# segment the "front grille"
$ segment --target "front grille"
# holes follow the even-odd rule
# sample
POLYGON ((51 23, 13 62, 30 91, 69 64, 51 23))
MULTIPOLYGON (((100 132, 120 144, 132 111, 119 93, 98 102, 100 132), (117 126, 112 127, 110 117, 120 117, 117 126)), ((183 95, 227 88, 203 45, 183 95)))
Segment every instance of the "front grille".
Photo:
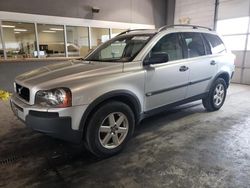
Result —
POLYGON ((29 89, 20 85, 16 83, 16 92, 20 97, 28 102, 29 102, 30 98, 30 93, 29 89))

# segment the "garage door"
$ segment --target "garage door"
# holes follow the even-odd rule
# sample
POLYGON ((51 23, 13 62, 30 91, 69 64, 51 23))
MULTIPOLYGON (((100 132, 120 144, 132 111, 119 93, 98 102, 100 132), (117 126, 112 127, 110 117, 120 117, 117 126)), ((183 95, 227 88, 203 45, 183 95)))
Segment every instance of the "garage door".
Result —
POLYGON ((219 0, 218 12, 217 25, 217 30, 223 37, 225 42, 233 52, 236 56, 236 68, 235 75, 233 79, 233 82, 246 84, 250 84, 250 35, 249 37, 250 31, 249 23, 250 9, 250 0, 219 0))

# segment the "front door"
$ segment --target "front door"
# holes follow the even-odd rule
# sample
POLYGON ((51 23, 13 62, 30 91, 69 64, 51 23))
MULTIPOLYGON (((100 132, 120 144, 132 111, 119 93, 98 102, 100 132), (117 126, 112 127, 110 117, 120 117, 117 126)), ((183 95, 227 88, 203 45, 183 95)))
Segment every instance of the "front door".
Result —
POLYGON ((185 60, 183 60, 183 52, 180 41, 180 35, 177 33, 172 33, 166 35, 159 40, 149 53, 146 59, 150 57, 154 53, 167 53, 169 58, 167 62, 145 66, 146 73, 145 88, 145 111, 153 110, 153 109, 182 100, 184 99, 186 94, 188 82, 189 70, 186 64, 185 60))

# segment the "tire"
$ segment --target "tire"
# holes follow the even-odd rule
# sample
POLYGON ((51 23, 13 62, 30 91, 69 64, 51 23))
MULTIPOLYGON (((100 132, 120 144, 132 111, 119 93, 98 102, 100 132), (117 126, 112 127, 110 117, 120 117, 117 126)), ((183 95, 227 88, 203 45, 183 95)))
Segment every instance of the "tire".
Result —
POLYGON ((206 110, 210 112, 219 110, 223 105, 226 97, 227 90, 227 86, 225 81, 223 78, 219 78, 215 80, 215 81, 212 85, 210 89, 207 97, 202 99, 203 106, 204 106, 206 110))
POLYGON ((121 102, 115 101, 111 101, 104 104, 95 111, 92 115, 89 122, 88 122, 86 131, 85 136, 85 144, 88 150, 95 156, 99 158, 106 158, 116 154, 122 150, 125 146, 128 141, 132 136, 134 131, 135 123, 135 117, 133 112, 129 106, 121 102))

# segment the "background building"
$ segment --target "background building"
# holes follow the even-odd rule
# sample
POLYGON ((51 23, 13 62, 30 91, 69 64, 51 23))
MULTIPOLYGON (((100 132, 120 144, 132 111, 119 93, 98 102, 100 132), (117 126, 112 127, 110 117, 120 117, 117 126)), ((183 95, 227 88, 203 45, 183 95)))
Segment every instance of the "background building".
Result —
POLYGON ((158 1, 148 0, 135 0, 124 1, 108 0, 102 1, 98 0, 86 1, 75 0, 77 1, 59 0, 51 1, 47 0, 43 1, 32 1, 26 0, 22 1, 23 6, 20 6, 20 1, 16 0, 0 1, 0 20, 1 30, 0 53, 1 59, 10 60, 8 59, 39 58, 74 57, 85 56, 89 50, 94 48, 101 43, 113 37, 124 30, 138 28, 148 28, 150 29, 164 25, 167 23, 173 23, 174 1, 156 0, 158 1), (165 9, 172 6, 172 10, 171 14, 167 15, 165 9))

